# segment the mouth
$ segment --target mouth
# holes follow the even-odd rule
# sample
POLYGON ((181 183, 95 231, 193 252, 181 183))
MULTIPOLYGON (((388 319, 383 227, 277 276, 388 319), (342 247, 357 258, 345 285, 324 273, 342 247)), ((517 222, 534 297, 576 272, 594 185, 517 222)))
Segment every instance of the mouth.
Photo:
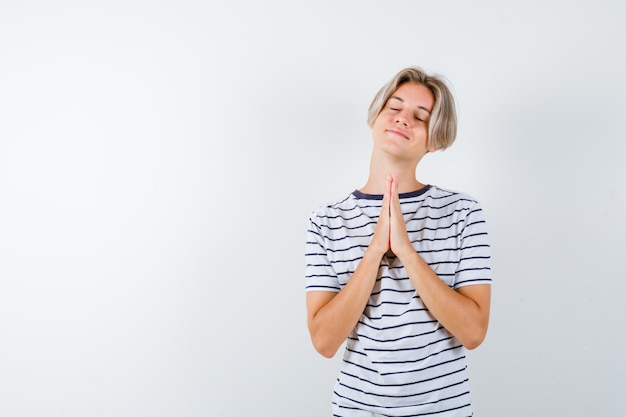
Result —
POLYGON ((388 132, 394 135, 399 136, 403 138, 408 140, 409 138, 403 131, 396 129, 387 129, 387 133, 388 132))

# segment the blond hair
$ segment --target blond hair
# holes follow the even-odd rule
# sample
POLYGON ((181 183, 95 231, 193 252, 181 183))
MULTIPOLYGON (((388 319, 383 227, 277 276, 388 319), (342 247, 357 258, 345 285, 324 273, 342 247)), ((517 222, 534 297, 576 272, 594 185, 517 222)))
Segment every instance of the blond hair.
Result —
POLYGON ((376 119, 393 93, 403 84, 410 82, 424 85, 434 94, 434 105, 428 126, 428 147, 439 149, 445 149, 452 145, 456 137, 457 121, 454 98, 443 77, 436 75, 428 75, 420 67, 408 67, 399 72, 386 84, 376 94, 369 107, 367 121, 369 126, 373 125, 376 119))

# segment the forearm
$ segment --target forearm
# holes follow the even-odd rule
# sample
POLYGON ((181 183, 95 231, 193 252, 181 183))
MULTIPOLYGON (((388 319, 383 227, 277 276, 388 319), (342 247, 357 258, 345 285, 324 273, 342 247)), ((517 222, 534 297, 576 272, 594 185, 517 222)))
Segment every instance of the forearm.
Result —
MULTIPOLYGON (((308 324, 313 344, 317 351, 325 357, 332 357, 357 324, 367 304, 377 277, 382 255, 370 248, 366 252, 356 270, 342 290, 329 301, 319 307, 309 305, 309 311, 308 324)), ((307 299, 308 303, 315 303, 307 299)))
POLYGON ((488 324, 489 310, 489 302, 479 302, 451 288, 443 281, 437 275, 421 257, 418 253, 413 250, 402 256, 401 260, 413 285, 422 301, 436 319, 467 348, 472 349, 480 345, 486 334, 488 324))

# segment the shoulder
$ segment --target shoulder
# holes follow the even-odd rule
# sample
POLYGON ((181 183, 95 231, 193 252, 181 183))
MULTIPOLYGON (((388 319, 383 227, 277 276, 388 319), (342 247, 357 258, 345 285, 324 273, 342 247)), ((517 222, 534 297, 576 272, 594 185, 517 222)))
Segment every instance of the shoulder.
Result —
POLYGON ((433 202, 436 201, 443 205, 450 205, 470 207, 479 207, 480 205, 479 201, 471 195, 466 193, 445 188, 433 185, 431 185, 428 191, 428 196, 433 202))
POLYGON ((325 222, 327 219, 332 218, 341 217, 345 213, 349 212, 357 207, 356 197, 351 193, 348 195, 318 207, 311 212, 310 219, 313 221, 318 221, 325 222))
POLYGON ((466 219, 471 222, 478 221, 484 222, 484 214, 483 209, 479 201, 471 195, 466 193, 436 186, 431 186, 425 201, 424 205, 430 209, 435 217, 443 219, 444 218, 454 219, 458 220, 462 219, 466 219))

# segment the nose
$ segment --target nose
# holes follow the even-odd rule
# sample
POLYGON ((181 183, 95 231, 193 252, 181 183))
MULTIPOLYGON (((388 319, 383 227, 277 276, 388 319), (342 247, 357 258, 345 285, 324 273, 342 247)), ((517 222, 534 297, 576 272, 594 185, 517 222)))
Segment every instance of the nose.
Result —
POLYGON ((407 127, 409 126, 408 119, 404 112, 398 112, 395 118, 395 122, 398 123, 399 123, 407 127))

